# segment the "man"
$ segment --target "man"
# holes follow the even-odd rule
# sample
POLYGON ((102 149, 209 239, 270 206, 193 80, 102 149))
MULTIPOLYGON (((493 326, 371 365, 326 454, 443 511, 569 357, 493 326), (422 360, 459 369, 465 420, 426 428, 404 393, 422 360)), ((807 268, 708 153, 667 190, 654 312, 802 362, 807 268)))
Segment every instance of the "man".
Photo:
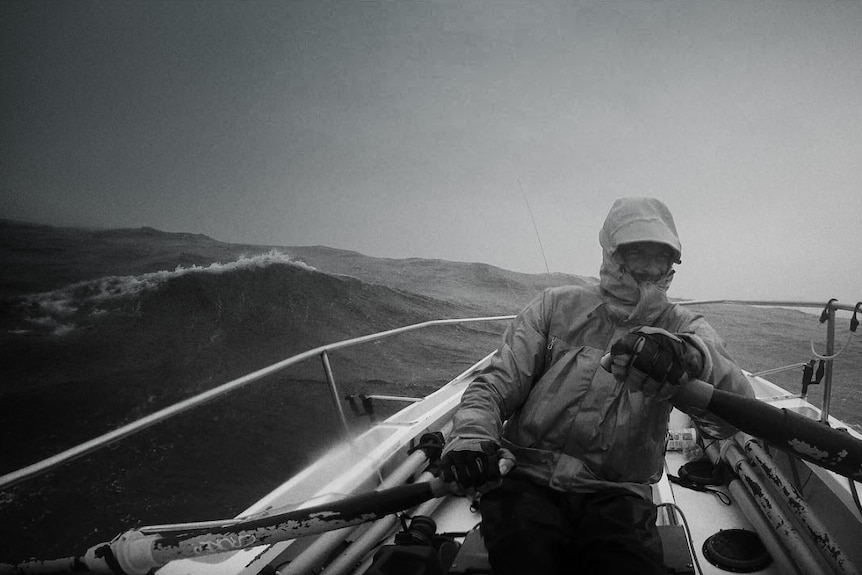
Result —
MULTIPOLYGON (((694 377, 724 390, 754 396, 748 382, 722 346, 719 337, 702 316, 668 302, 666 294, 682 251, 672 215, 663 203, 653 198, 622 198, 613 203, 599 236, 603 254, 599 285, 551 288, 533 300, 510 325, 491 363, 465 391, 439 468, 458 494, 481 495, 482 532, 495 574, 614 573, 665 574, 650 485, 661 477, 668 419, 676 390, 694 377)), ((736 430, 709 413, 679 406, 690 413, 702 435, 721 439, 736 430)))

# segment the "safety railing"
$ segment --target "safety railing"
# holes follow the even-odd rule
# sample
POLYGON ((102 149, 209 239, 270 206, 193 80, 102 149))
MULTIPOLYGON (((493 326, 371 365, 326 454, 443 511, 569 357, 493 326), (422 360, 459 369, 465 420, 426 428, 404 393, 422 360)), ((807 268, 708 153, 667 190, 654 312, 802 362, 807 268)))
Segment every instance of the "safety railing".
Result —
MULTIPOLYGON (((234 390, 312 358, 320 357, 335 409, 345 434, 349 436, 349 428, 330 363, 329 353, 338 350, 433 326, 506 320, 514 319, 514 315, 431 320, 321 346, 296 355, 192 397, 48 458, 0 477, 0 490, 48 471, 60 465, 93 452, 112 443, 222 396, 234 390)), ((853 306, 839 303, 834 299, 825 304, 821 302, 777 300, 742 300, 714 299, 675 302, 684 306, 719 304, 731 304, 799 308, 824 308, 819 321, 827 323, 827 331, 825 353, 825 370, 821 416, 822 421, 828 421, 832 388, 832 358, 835 351, 835 338, 836 310, 853 312, 850 329, 854 332, 858 322, 856 314, 862 309, 862 301, 853 306)))
POLYGON ((329 359, 330 352, 433 326, 505 320, 513 319, 515 315, 485 317, 431 320, 321 346, 296 355, 165 408, 147 416, 48 458, 0 477, 0 489, 6 488, 46 472, 60 465, 88 454, 117 441, 224 395, 239 388, 309 359, 316 357, 320 357, 335 408, 346 434, 349 433, 347 421, 333 375, 329 359))
POLYGON ((835 299, 830 299, 825 305, 821 302, 777 300, 738 300, 716 299, 714 300, 701 300, 677 302, 681 305, 691 306, 696 305, 723 304, 753 305, 758 306, 823 309, 819 322, 827 324, 825 351, 822 357, 824 359, 825 367, 823 383, 823 397, 821 411, 821 421, 827 424, 830 412, 832 391, 833 361, 835 354, 835 342, 836 310, 854 312, 850 324, 850 331, 855 332, 859 324, 857 315, 862 309, 862 300, 854 305, 841 304, 835 299))

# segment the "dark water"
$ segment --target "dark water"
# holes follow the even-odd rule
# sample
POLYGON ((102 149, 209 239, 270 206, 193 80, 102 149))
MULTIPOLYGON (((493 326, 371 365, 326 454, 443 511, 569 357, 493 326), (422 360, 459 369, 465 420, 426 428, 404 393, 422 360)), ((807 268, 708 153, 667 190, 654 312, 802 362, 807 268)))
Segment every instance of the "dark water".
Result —
MULTIPOLYGON (((87 281, 60 290, 0 301, 0 472, 5 473, 39 460, 171 404, 292 355, 323 344, 434 318, 475 316, 477 310, 344 277, 333 277, 290 264, 273 254, 223 266, 87 281)), ((232 517, 315 459, 343 435, 318 361, 310 361, 282 374, 275 375, 32 480, 0 492, 0 562, 75 555, 127 529, 143 525, 232 517)), ((341 396, 363 392, 421 396, 455 376, 496 346, 502 326, 434 328, 332 355, 332 361, 341 396)), ((819 334, 815 316, 794 311, 712 306, 700 309, 723 336, 733 357, 752 372, 810 359, 810 338, 819 334)), ((862 422, 862 400, 857 388, 862 367, 860 343, 856 338, 836 363, 833 414, 858 427, 862 422)), ((790 390, 798 390, 800 369, 770 377, 790 390)), ((356 432, 368 425, 367 419, 350 416, 356 432)))
MULTIPOLYGON (((346 278, 335 278, 282 262, 189 273, 173 273, 89 282, 47 294, 3 302, 0 389, 0 437, 3 447, 0 472, 5 473, 47 457, 187 397, 319 345, 437 317, 469 316, 456 306, 346 278)), ((249 386, 44 475, 0 492, 0 561, 18 561, 31 557, 48 558, 74 555, 129 528, 143 525, 232 517, 305 466, 344 436, 319 361, 310 361, 249 386)), ((341 397, 358 392, 419 396, 428 393, 482 357, 498 341, 499 328, 441 327, 330 355, 341 397)), ((350 415, 352 427, 361 432, 369 419, 350 415)))
MULTIPOLYGON (((333 415, 332 402, 325 384, 319 381, 275 379, 195 410, 177 420, 172 420, 4 492, 0 528, 4 561, 20 560, 32 555, 42 558, 74 555, 129 528, 141 525, 232 517, 297 472, 341 438, 341 425, 333 415)), ((353 417, 354 430, 359 431, 367 423, 353 417)), ((356 386, 346 386, 345 394, 356 386)))

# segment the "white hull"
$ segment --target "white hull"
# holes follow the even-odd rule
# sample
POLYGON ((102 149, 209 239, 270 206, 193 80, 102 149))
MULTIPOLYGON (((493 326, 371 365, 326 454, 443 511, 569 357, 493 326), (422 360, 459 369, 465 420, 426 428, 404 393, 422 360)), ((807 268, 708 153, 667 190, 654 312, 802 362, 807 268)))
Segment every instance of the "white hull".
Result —
MULTIPOLYGON (((415 402, 331 451, 244 511, 239 517, 257 519, 278 515, 266 528, 280 530, 276 544, 250 546, 261 540, 245 530, 232 529, 238 520, 140 528, 111 543, 111 549, 128 573, 146 573, 159 564, 158 575, 359 574, 367 572, 376 550, 393 540, 401 525, 393 514, 355 526, 321 533, 335 524, 332 520, 313 521, 317 534, 284 541, 298 533, 275 525, 290 511, 318 507, 405 484, 430 481, 425 453, 411 450, 425 433, 438 431, 447 436, 464 390, 491 358, 490 354, 430 395, 415 402), (177 555, 155 559, 156 547, 146 542, 194 529, 206 542, 206 553, 190 546, 177 555), (191 554, 202 555, 191 559, 169 560, 191 554)), ((862 508, 857 497, 858 484, 841 475, 766 446, 741 433, 733 438, 707 445, 706 454, 713 462, 724 461, 731 470, 716 492, 690 489, 670 480, 687 461, 684 452, 667 450, 665 473, 653 489, 653 500, 659 507, 658 526, 665 544, 666 557, 684 573, 727 574, 704 555, 704 541, 722 530, 739 529, 757 533, 772 559, 770 563, 750 572, 781 575, 850 574, 862 572, 862 508)), ((509 319, 504 317, 431 321, 316 348, 215 388, 39 463, 0 478, 0 487, 24 480, 216 397, 310 358, 321 357, 334 400, 341 413, 341 399, 329 368, 328 352, 433 325, 509 319)), ((428 500, 406 513, 433 517, 439 533, 470 533, 461 549, 475 550, 469 561, 487 561, 475 528, 482 520, 468 499, 449 496, 428 500)), ((765 379, 747 374, 759 401, 815 421, 823 420, 819 408, 765 379)), ((859 478, 862 470, 848 469, 859 462, 859 444, 838 438, 843 454, 824 453, 830 457, 854 452, 838 470, 859 478)), ((103 563, 105 544, 91 548, 84 560, 88 566, 103 563)), ((826 464, 827 458, 813 456, 794 433, 794 449, 806 459, 826 464)), ((674 409, 669 428, 690 428, 688 416, 674 409)), ((862 442, 862 436, 830 415, 828 423, 862 442)), ((829 324, 826 353, 834 353, 834 312, 829 324)), ((449 573, 467 573, 464 555, 457 556, 449 573)), ((829 404, 831 385, 831 364, 827 361, 824 406, 829 404)), ((738 428, 749 428, 744 420, 735 420, 738 428)), ((168 543, 157 551, 167 553, 168 543)))
MULTIPOLYGON (((667 474, 675 474, 686 459, 681 451, 667 451, 666 473, 654 488, 654 499, 657 504, 672 503, 682 510, 691 535, 691 543, 703 573, 715 574, 728 572, 713 565, 704 557, 702 547, 705 539, 720 530, 740 528, 758 532, 773 557, 772 564, 754 573, 768 574, 854 572, 853 565, 862 565, 862 517, 854 505, 848 479, 805 462, 797 462, 797 471, 805 480, 803 494, 845 555, 846 571, 838 571, 814 551, 788 548, 775 533, 790 531, 809 543, 803 529, 771 525, 750 497, 747 505, 739 499, 747 497, 738 488, 719 487, 733 502, 725 506, 714 493, 691 490, 669 482, 667 474)), ((448 430, 446 425, 457 407, 461 394, 485 359, 422 401, 411 405, 366 432, 349 444, 340 445, 245 511, 242 515, 254 515, 275 508, 308 507, 377 488, 380 484, 380 472, 384 478, 407 459, 407 452, 413 441, 427 431, 448 430)), ((160 575, 257 574, 267 565, 275 566, 280 574, 305 573, 320 568, 323 559, 346 540, 355 541, 369 526, 365 525, 312 537, 212 556, 208 558, 176 561, 157 571, 160 575)), ((469 510, 469 501, 463 498, 449 497, 425 504, 419 514, 431 515, 437 523, 438 532, 468 532, 481 520, 478 514, 469 510)), ((749 377, 759 399, 818 420, 821 411, 808 402, 759 377, 749 377)), ((335 563, 322 573, 362 573, 370 563, 370 557, 381 541, 376 539, 375 544, 362 551, 347 548, 353 554, 340 560, 351 567, 342 570, 335 563)), ((682 525, 681 516, 667 507, 661 507, 658 525, 682 525)), ((687 427, 687 416, 674 410, 670 427, 687 427)), ((787 455, 776 454, 776 463, 790 477, 787 455)), ((412 479, 421 469, 401 471, 412 479)), ((846 428, 839 420, 829 418, 833 427, 846 428)), ((708 451, 715 457, 720 449, 716 446, 708 451)), ((862 435, 848 429, 853 436, 862 439, 862 435)), ((390 520, 393 531, 398 524, 390 520)))

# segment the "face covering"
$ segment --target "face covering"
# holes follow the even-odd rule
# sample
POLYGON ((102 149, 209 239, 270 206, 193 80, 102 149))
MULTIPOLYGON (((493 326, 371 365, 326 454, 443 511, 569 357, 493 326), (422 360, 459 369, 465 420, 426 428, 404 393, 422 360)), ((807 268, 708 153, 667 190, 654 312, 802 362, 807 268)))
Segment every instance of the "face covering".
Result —
POLYGON ((625 269, 622 259, 617 253, 619 246, 626 243, 641 242, 657 242, 670 246, 679 257, 681 246, 671 214, 664 204, 653 198, 621 198, 614 203, 599 234, 600 243, 603 250, 603 260, 600 270, 600 283, 602 295, 612 317, 618 321, 639 324, 648 324, 660 315, 669 304, 666 293, 674 275, 673 269, 654 282, 639 282, 625 269))

